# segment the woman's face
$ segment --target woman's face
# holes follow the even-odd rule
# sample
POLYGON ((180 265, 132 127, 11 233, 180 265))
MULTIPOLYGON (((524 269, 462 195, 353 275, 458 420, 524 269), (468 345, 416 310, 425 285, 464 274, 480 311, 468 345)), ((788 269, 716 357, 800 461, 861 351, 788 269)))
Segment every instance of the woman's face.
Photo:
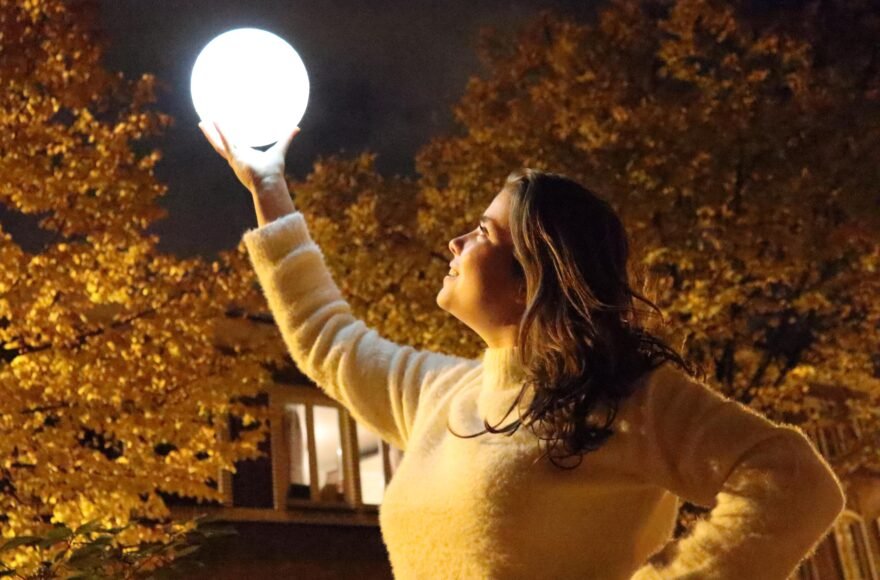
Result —
POLYGON ((460 320, 480 335, 490 348, 515 346, 519 322, 524 310, 525 300, 525 283, 515 274, 513 246, 509 228, 510 194, 505 188, 494 199, 485 211, 480 223, 475 225, 473 230, 450 241, 449 248, 452 253, 451 272, 444 279, 436 300, 438 305, 460 320))

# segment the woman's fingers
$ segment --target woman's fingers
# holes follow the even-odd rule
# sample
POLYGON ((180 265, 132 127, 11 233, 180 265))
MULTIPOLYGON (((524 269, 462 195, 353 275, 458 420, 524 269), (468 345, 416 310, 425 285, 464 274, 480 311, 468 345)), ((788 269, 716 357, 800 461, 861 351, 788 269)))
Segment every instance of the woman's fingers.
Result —
POLYGON ((282 159, 285 157, 290 144, 294 137, 300 132, 300 128, 297 126, 288 134, 286 138, 280 140, 271 148, 279 152, 282 159))
POLYGON ((230 144, 225 135, 224 135, 216 121, 212 121, 213 125, 217 133, 218 134, 223 145, 226 150, 231 153, 235 148, 235 146, 230 144))
POLYGON ((225 159, 228 159, 227 153, 220 144, 216 135, 212 134, 211 128, 208 124, 204 122, 200 122, 198 125, 209 142, 218 154, 225 159))

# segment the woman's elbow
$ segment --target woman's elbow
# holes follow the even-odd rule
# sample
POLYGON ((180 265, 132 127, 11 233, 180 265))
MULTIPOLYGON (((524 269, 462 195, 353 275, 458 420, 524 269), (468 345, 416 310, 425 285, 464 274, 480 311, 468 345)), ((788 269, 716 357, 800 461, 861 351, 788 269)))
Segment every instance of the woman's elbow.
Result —
POLYGON ((830 528, 844 510, 846 506, 846 496, 843 486, 835 473, 827 462, 809 441, 805 443, 811 448, 806 455, 812 469, 805 470, 804 477, 799 478, 799 484, 808 489, 809 503, 808 509, 817 515, 822 514, 826 530, 830 528))
POLYGON ((823 495, 823 500, 829 511, 830 525, 834 523, 846 507, 846 494, 841 484, 834 473, 827 469, 823 475, 825 479, 824 487, 826 491, 823 495))

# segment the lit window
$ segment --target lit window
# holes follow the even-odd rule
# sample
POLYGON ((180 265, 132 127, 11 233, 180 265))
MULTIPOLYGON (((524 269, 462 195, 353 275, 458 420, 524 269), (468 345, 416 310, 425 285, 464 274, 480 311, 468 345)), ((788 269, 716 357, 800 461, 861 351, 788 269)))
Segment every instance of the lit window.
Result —
POLYGON ((310 521, 323 518, 339 522, 350 516, 359 523, 376 523, 377 506, 383 502, 385 490, 402 458, 403 452, 384 441, 376 434, 353 418, 345 408, 319 390, 311 387, 287 384, 269 386, 267 401, 271 414, 269 436, 263 446, 269 455, 248 463, 258 463, 259 471, 252 469, 248 471, 238 464, 236 474, 223 473, 219 483, 225 497, 224 505, 239 508, 270 508, 276 512, 289 512, 284 517, 289 518, 292 512, 310 521), (242 490, 258 496, 260 501, 249 501, 242 490), (238 486, 227 484, 230 477, 238 486))
POLYGON ((344 481, 342 457, 342 444, 339 425, 340 425, 339 410, 334 407, 316 405, 313 407, 315 431, 316 459, 318 470, 318 479, 319 499, 323 502, 329 502, 344 501, 344 481))
POLYGON ((361 500, 367 505, 380 505, 385 494, 385 489, 402 457, 403 453, 398 449, 381 440, 377 435, 359 423, 357 427, 358 453, 358 465, 360 469, 361 483, 361 500))
POLYGON ((305 499, 310 499, 310 479, 308 441, 306 430, 305 404, 290 404, 285 407, 285 428, 289 443, 288 447, 290 456, 289 465, 289 479, 288 498, 305 499))
POLYGON ((385 460, 386 452, 383 448, 383 442, 379 437, 358 422, 357 429, 358 451, 362 501, 366 504, 377 505, 381 504, 386 483, 386 471, 385 460))

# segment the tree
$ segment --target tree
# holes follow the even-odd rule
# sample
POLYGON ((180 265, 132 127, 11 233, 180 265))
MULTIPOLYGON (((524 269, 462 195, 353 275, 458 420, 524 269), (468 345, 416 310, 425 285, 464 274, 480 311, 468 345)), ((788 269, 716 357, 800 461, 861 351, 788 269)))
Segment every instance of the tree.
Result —
MULTIPOLYGON (((154 101, 155 79, 147 75, 132 81, 101 68, 99 46, 90 35, 94 14, 89 2, 0 0, 0 128, 0 203, 14 211, 38 216, 45 240, 39 251, 28 253, 0 227, 0 483, 0 530, 4 537, 40 534, 56 523, 73 529, 95 518, 108 527, 126 527, 116 538, 124 543, 169 541, 179 530, 157 525, 170 517, 163 497, 173 494, 206 500, 220 499, 216 483, 221 469, 232 470, 235 460, 258 456, 257 443, 265 436, 265 412, 245 403, 269 380, 267 365, 279 363, 282 350, 271 345, 253 351, 222 342, 220 334, 233 316, 243 316, 263 303, 242 247, 221 254, 217 260, 180 259, 157 252, 157 238, 144 230, 164 213, 156 202, 165 191, 152 172, 161 155, 148 144, 172 120, 149 107, 154 101), (249 426, 236 441, 224 441, 230 412, 249 426)), ((1 564, 32 572, 55 553, 23 545, 0 553, 1 564)))
POLYGON ((482 35, 480 53, 487 72, 471 79, 455 110, 457 133, 435 138, 417 154, 417 180, 377 176, 369 152, 354 160, 324 159, 303 182, 293 184, 299 204, 359 314, 394 340, 469 355, 479 352, 477 342, 458 339, 465 331, 438 310, 433 301, 449 259, 447 240, 471 229, 512 168, 530 166, 566 174, 592 187, 612 203, 624 219, 634 245, 634 274, 644 273, 650 294, 667 315, 670 326, 657 331, 680 340, 686 355, 709 369, 712 386, 775 419, 804 427, 861 424, 863 439, 832 463, 840 475, 880 470, 877 451, 880 323, 877 183, 880 59, 873 42, 880 27, 872 2, 792 2, 779 12, 762 3, 730 3, 713 0, 615 0, 602 5, 595 23, 576 23, 547 11, 512 37, 489 30, 482 35), (845 40, 833 32, 848 29, 845 40))
MULTIPOLYGON (((436 307, 435 298, 451 258, 447 249, 421 237, 417 218, 421 195, 416 182, 404 177, 385 178, 374 171, 375 154, 365 153, 352 159, 331 156, 317 161, 305 181, 291 184, 297 207, 306 214, 310 232, 320 246, 337 283, 356 314, 368 324, 399 342, 424 348, 474 354, 479 351, 478 337, 468 332, 454 319, 436 307)), ((445 207, 439 206, 437 211, 448 212, 445 207)))

